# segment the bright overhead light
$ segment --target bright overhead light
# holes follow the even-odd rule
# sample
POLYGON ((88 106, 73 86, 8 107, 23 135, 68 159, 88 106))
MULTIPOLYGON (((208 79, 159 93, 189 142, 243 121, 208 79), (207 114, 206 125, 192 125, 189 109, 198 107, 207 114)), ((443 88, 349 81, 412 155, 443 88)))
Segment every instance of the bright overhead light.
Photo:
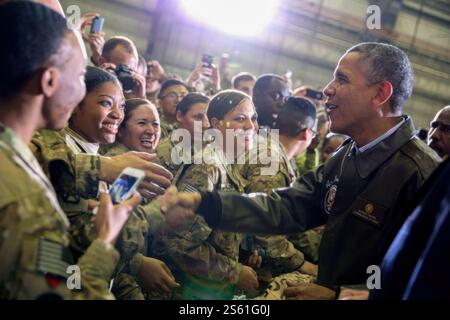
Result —
POLYGON ((198 20, 224 32, 235 35, 246 36, 250 36, 258 34, 270 21, 274 14, 279 0, 181 0, 187 15, 192 18, 198 20))

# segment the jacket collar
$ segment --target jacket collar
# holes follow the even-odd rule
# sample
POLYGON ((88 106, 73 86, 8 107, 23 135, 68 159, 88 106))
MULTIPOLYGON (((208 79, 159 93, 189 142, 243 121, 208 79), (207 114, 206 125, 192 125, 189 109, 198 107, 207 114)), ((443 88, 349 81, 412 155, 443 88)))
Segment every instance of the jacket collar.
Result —
MULTIPOLYGON (((350 152, 349 156, 355 158, 356 167, 358 174, 361 178, 366 178, 383 163, 409 141, 415 136, 415 128, 411 117, 406 116, 403 124, 399 127, 397 131, 365 152, 359 153, 350 152)), ((352 144, 348 144, 348 148, 352 148, 352 144)))

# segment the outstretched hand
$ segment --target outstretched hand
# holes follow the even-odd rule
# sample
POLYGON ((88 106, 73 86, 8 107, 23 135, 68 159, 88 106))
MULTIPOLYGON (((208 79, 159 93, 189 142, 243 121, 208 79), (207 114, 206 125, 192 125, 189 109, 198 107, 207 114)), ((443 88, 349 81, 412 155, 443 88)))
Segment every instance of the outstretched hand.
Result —
POLYGON ((194 217, 194 213, 201 201, 201 197, 199 193, 192 193, 178 192, 175 186, 171 186, 162 196, 158 197, 159 202, 161 207, 161 211, 164 213, 167 227, 170 229, 179 229, 186 225, 190 219, 194 217))

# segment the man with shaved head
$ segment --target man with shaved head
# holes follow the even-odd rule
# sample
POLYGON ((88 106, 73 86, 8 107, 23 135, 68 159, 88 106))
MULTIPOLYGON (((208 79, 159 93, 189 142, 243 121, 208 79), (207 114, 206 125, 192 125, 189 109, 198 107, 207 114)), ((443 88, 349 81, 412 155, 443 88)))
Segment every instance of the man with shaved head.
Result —
POLYGON ((442 158, 450 156, 450 105, 440 109, 432 121, 430 126, 431 126, 428 137, 428 145, 439 154, 442 158))

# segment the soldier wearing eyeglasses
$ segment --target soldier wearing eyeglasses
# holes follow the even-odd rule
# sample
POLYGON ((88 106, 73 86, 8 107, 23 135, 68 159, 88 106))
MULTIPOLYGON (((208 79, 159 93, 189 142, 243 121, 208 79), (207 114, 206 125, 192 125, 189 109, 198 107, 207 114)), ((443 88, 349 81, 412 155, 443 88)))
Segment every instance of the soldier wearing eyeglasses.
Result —
POLYGON ((158 95, 158 105, 160 109, 160 117, 161 135, 161 139, 163 139, 170 136, 173 131, 177 128, 176 115, 176 106, 182 99, 185 96, 189 93, 188 86, 183 82, 175 79, 171 79, 166 81, 162 84, 161 89, 158 95))

